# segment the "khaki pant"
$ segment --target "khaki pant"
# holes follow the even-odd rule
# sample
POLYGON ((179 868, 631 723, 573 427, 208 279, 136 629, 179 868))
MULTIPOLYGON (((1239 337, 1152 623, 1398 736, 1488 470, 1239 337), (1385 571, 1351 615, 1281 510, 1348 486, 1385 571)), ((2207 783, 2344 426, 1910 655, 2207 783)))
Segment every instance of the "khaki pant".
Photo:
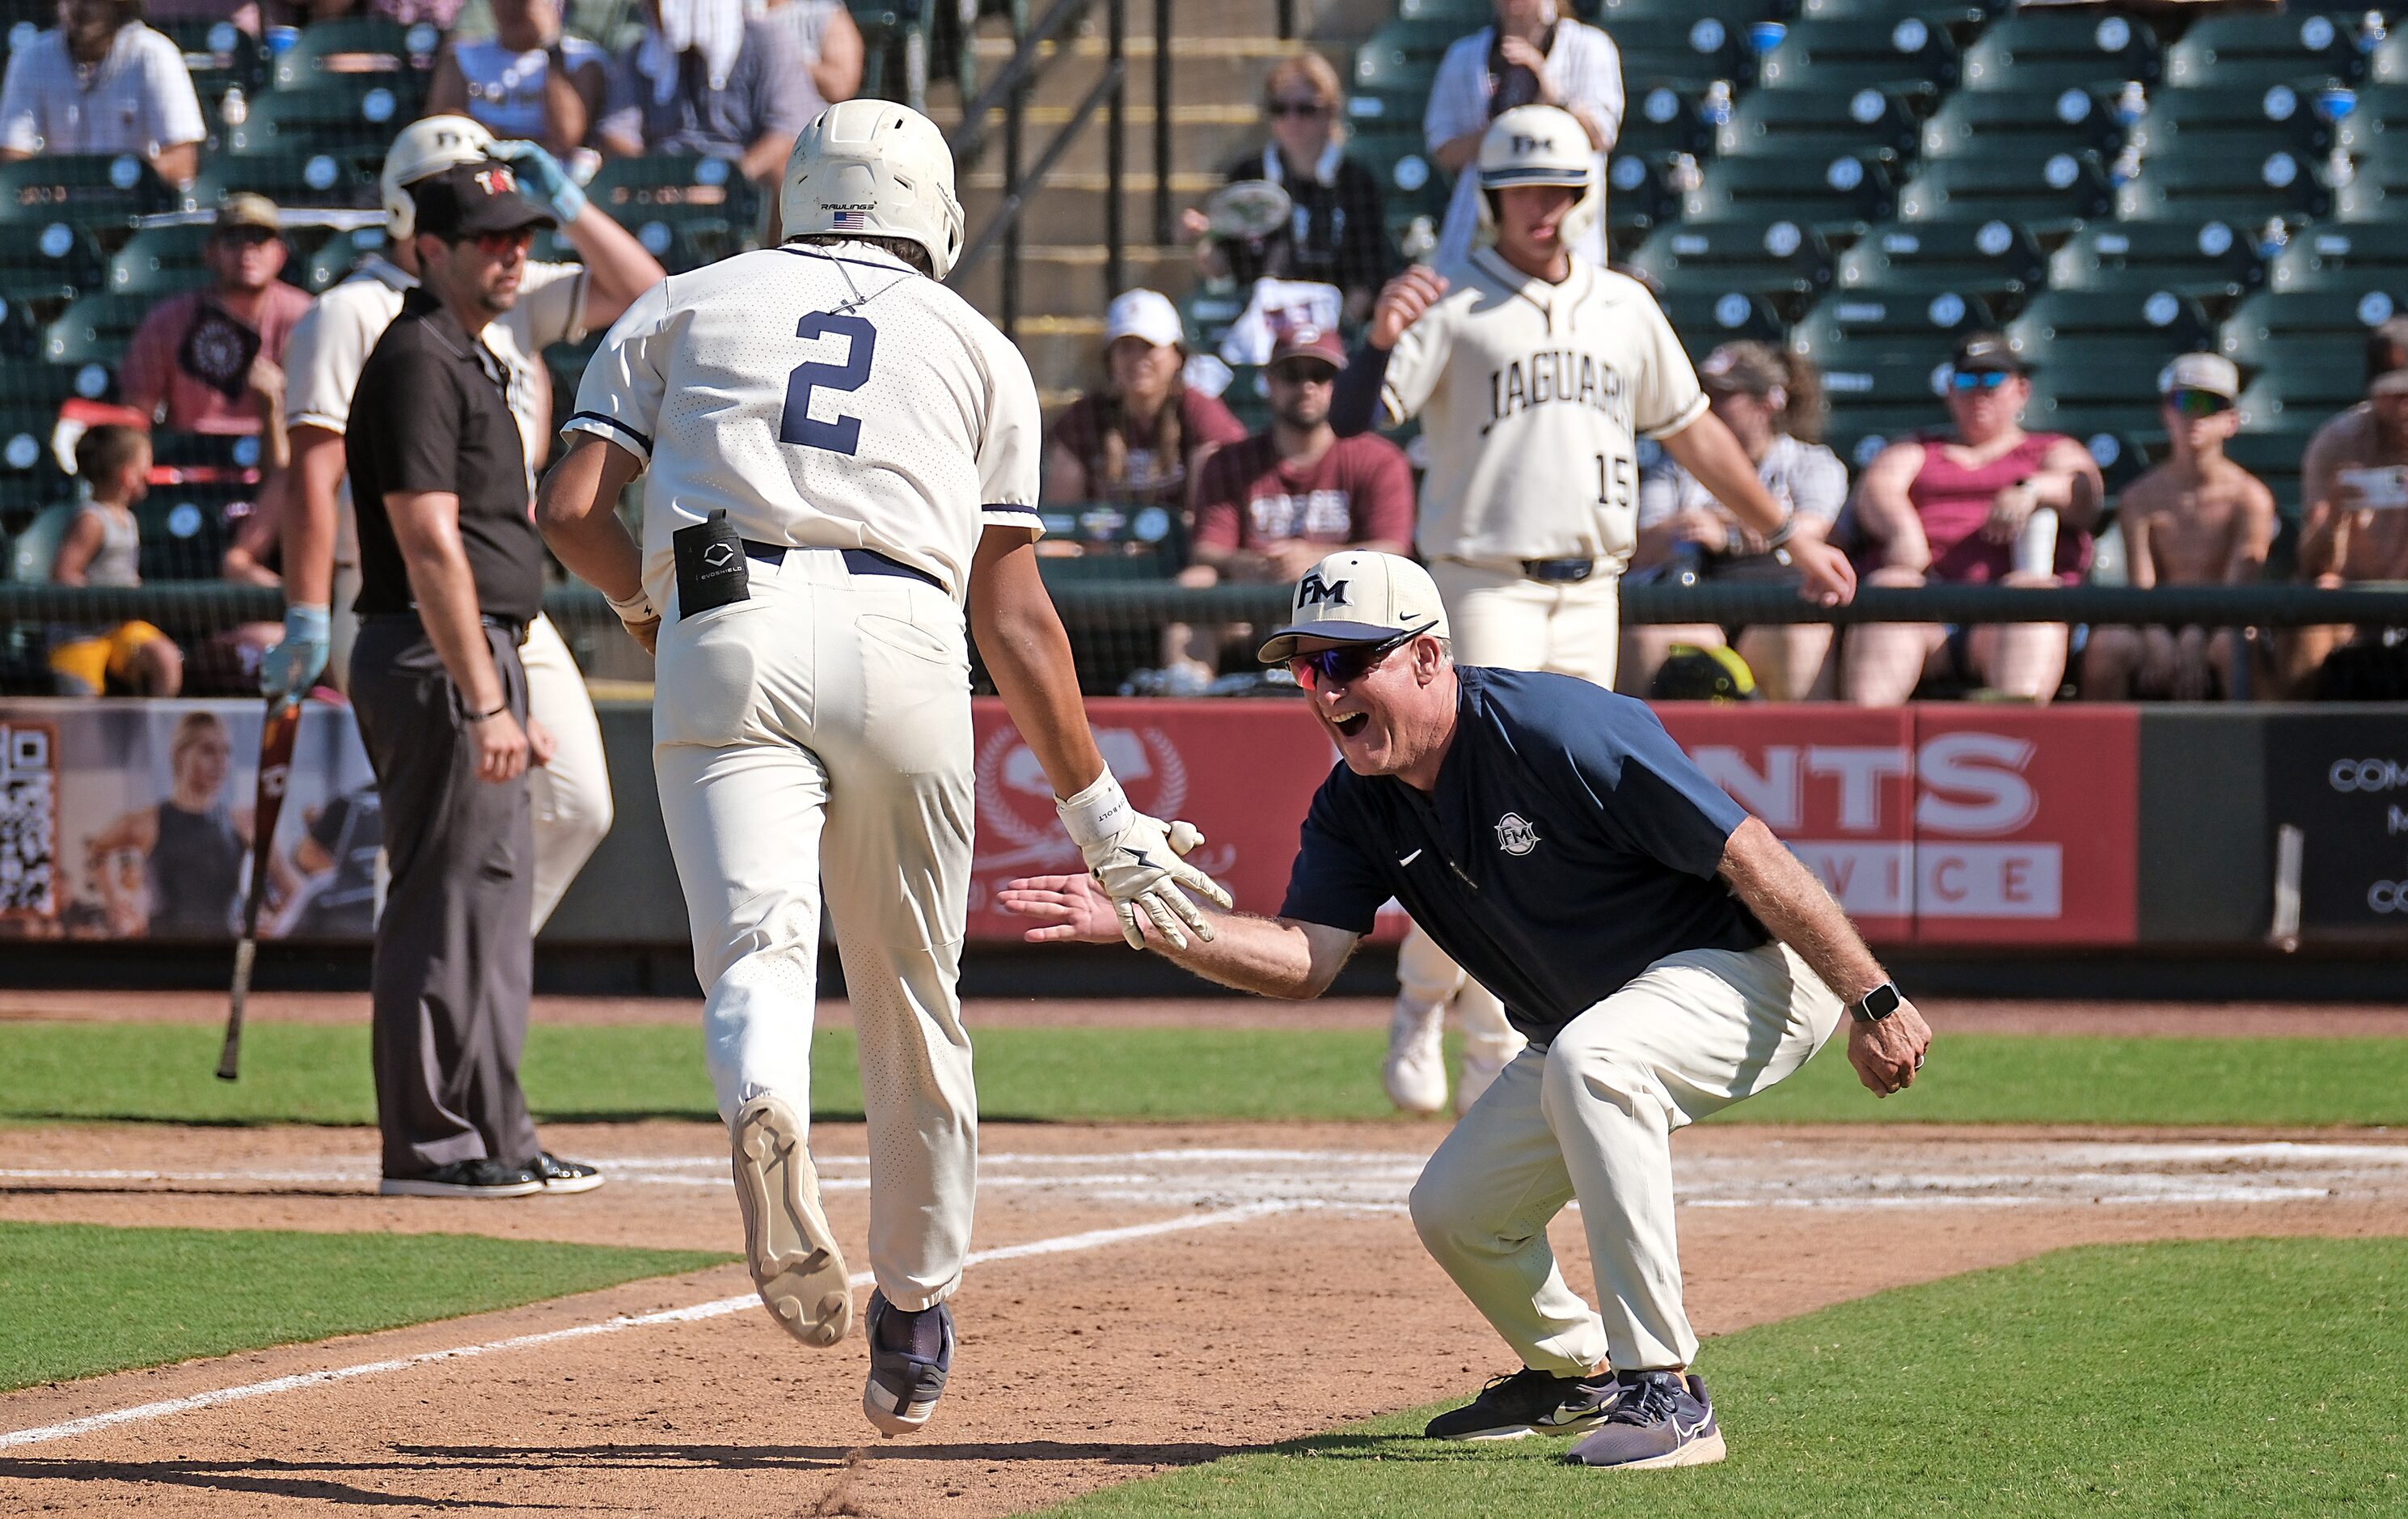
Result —
POLYGON ((1584 1373, 1607 1363, 1626 1371, 1689 1365, 1698 1343, 1683 1305, 1669 1141, 1671 1132, 1779 1082, 1802 1065, 1831 1036, 1844 1012, 1839 999, 1784 945, 1746 951, 1692 950, 1667 957, 1566 1026, 1548 1047, 1527 1047, 1449 1133, 1412 1188, 1411 1212, 1425 1246, 1528 1367, 1559 1374, 1584 1373), (1591 1256, 1599 1310, 1593 1310, 1563 1280, 1544 1234, 1549 1221, 1576 1196, 1591 1256))
POLYGON ((720 1113, 729 1121, 751 1097, 774 1092, 806 1113, 823 896, 834 924, 857 1031, 871 1173, 870 1263, 879 1285, 898 1309, 920 1309, 949 1297, 958 1284, 975 1200, 976 1116, 970 1043, 961 1024, 956 986, 966 919, 974 815, 973 754, 966 632, 959 608, 933 585, 895 575, 853 575, 835 551, 793 550, 781 567, 751 562, 752 599, 663 623, 656 662, 654 762, 665 824, 685 897, 705 1003, 706 1056, 720 1113))

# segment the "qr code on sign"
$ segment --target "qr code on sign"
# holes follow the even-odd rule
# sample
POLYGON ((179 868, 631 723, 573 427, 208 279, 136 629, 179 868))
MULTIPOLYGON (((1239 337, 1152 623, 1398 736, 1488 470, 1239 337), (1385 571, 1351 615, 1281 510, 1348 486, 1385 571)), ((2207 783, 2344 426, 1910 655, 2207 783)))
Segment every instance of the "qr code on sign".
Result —
POLYGON ((0 916, 54 917, 57 911, 55 731, 48 727, 0 725, 0 916))

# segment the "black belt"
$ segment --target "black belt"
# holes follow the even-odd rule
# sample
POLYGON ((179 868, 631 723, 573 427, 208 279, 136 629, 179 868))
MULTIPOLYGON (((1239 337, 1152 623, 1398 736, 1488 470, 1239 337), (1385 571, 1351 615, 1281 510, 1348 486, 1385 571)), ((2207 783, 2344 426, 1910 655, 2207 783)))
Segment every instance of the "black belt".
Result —
POLYGON ((1594 573, 1597 561, 1590 557, 1567 557, 1526 559, 1520 561, 1526 577, 1543 582, 1572 583, 1585 581, 1594 573))
MULTIPOLYGON (((945 587, 937 578, 924 571, 907 565, 875 551, 863 549, 822 550, 803 548, 802 552, 835 552, 840 554, 848 569, 856 575, 889 575, 917 580, 941 590, 945 587)), ((777 544, 749 539, 740 541, 748 557, 769 564, 781 564, 788 551, 801 546, 777 544)))

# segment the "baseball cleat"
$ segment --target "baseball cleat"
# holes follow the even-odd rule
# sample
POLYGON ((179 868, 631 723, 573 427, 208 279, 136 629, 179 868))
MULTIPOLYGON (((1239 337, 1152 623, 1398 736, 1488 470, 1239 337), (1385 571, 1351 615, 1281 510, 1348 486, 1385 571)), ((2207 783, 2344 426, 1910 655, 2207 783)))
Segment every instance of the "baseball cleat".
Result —
POLYGON ((764 1304, 782 1327, 807 1345, 824 1349, 843 1339, 851 1325, 853 1304, 846 1266, 819 1204, 817 1177, 805 1142, 806 1125, 785 1101, 766 1093, 744 1104, 731 1127, 735 1187, 744 1221, 748 1263, 764 1304))
POLYGON ((1457 1116, 1466 1113, 1478 1099, 1497 1079, 1512 1058, 1510 1054, 1501 1059, 1489 1059, 1467 1050, 1457 1082, 1455 1102, 1457 1116))
POLYGON ((1392 1016, 1389 1045, 1383 1067, 1383 1085, 1393 1104, 1402 1111, 1417 1114, 1436 1114, 1444 1110, 1447 1099, 1447 1081, 1442 1049, 1443 1004, 1418 1005, 1399 996, 1392 1016))
POLYGON ((941 1303, 924 1312, 935 1315, 939 1335, 933 1358, 886 1346, 880 1332, 890 1317, 902 1315, 875 1289, 867 1309, 865 1327, 869 1348, 870 1364, 862 1406, 867 1419, 887 1437, 914 1433, 928 1421, 947 1382, 955 1344, 955 1330, 949 1306, 941 1303))
POLYGON ((1724 1461, 1727 1451, 1704 1383, 1698 1377, 1672 1371, 1645 1371, 1622 1374, 1620 1394, 1599 1425, 1572 1447, 1563 1459, 1570 1464, 1622 1469, 1643 1469, 1708 1465, 1724 1461))
POLYGON ((1514 1373, 1492 1379, 1471 1403, 1436 1417, 1424 1430, 1426 1438, 1469 1440, 1516 1439, 1534 1434, 1563 1434, 1591 1428, 1604 1417, 1621 1389, 1610 1371, 1589 1378, 1561 1376, 1526 1367, 1514 1373))

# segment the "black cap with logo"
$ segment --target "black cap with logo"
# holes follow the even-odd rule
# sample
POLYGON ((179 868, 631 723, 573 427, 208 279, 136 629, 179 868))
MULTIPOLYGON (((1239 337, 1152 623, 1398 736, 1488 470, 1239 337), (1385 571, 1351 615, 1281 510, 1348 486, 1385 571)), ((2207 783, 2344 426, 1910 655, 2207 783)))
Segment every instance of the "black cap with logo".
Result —
POLYGON ((413 182, 408 187, 415 206, 416 232, 455 241, 489 233, 505 233, 558 225, 555 216, 520 192, 514 171, 507 163, 490 161, 456 166, 413 182))
POLYGON ((2006 339, 1996 332, 1977 331, 1966 335, 1956 344, 1951 356, 1951 366, 1955 372, 1965 373, 1999 372, 2018 375, 2027 373, 2026 366, 2006 339))

